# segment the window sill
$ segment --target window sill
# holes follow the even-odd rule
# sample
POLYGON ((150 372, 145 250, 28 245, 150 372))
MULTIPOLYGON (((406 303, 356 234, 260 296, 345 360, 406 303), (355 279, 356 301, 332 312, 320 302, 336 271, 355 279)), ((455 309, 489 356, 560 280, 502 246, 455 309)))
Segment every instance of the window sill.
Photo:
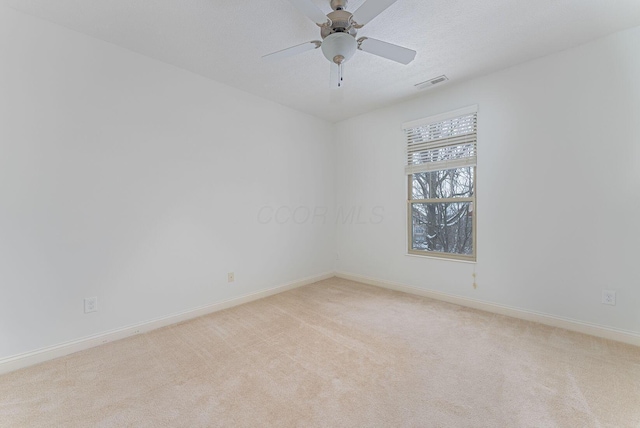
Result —
POLYGON ((453 258, 443 257, 436 256, 415 254, 409 253, 405 253, 405 255, 410 257, 425 258, 435 260, 451 262, 454 262, 470 264, 477 264, 477 260, 466 260, 453 258))

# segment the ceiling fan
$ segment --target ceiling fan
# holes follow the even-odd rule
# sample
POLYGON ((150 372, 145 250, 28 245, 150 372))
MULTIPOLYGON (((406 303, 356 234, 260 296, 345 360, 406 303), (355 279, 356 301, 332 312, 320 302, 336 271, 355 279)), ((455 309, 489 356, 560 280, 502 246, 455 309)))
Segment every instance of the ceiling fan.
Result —
POLYGON ((357 31, 398 0, 368 0, 357 9, 353 14, 345 10, 348 0, 329 0, 333 11, 326 16, 311 0, 289 0, 298 10, 317 24, 320 28, 321 41, 317 40, 298 45, 263 56, 263 59, 280 59, 311 50, 321 48, 324 55, 331 63, 331 86, 335 89, 341 88, 343 84, 343 67, 345 62, 352 58, 357 49, 404 64, 409 64, 415 57, 416 51, 368 37, 361 37, 356 39, 357 31))

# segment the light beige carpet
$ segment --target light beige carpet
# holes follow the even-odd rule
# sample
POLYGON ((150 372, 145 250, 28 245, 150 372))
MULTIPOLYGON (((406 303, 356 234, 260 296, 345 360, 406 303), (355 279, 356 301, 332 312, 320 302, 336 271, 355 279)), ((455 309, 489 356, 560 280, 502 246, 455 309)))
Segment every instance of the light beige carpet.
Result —
POLYGON ((640 348, 444 303, 334 278, 187 322, 95 348, 0 377, 0 426, 5 427, 267 427, 374 427, 640 427, 640 348))

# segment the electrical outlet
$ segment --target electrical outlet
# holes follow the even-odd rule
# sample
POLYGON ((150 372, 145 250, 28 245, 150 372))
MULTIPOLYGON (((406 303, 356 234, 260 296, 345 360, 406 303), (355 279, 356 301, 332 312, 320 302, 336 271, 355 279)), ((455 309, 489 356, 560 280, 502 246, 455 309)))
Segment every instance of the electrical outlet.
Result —
POLYGON ((86 313, 97 312, 98 308, 97 307, 97 297, 91 297, 89 298, 85 298, 84 301, 84 312, 86 313))
POLYGON ((602 304, 612 305, 616 305, 616 292, 611 290, 602 290, 602 304))
POLYGON ((235 278, 234 272, 230 272, 229 274, 228 272, 228 281, 229 283, 234 282, 235 278))

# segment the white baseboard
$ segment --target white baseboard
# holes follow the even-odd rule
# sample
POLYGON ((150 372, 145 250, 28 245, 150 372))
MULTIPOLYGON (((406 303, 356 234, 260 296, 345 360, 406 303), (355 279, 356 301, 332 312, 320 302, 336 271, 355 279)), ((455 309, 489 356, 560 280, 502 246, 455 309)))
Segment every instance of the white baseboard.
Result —
POLYGON ((107 343, 167 326, 253 301, 336 276, 332 272, 298 280, 272 288, 263 290, 231 299, 199 307, 193 309, 118 329, 40 349, 6 358, 0 360, 0 374, 6 373, 84 350, 107 343))
POLYGON ((384 288, 413 294, 520 319, 536 322, 547 325, 633 345, 640 346, 640 334, 599 325, 483 301, 420 288, 344 272, 333 272, 305 278, 278 286, 224 301, 211 304, 130 326, 67 342, 0 360, 0 374, 6 373, 67 355, 131 336, 143 333, 246 303, 336 276, 341 278, 384 288))
POLYGON ((498 314, 535 322, 572 331, 633 345, 640 346, 640 334, 634 332, 621 330, 595 324, 522 309, 454 295, 424 289, 388 281, 380 280, 346 272, 338 272, 334 275, 341 278, 384 288, 422 296, 498 314))

